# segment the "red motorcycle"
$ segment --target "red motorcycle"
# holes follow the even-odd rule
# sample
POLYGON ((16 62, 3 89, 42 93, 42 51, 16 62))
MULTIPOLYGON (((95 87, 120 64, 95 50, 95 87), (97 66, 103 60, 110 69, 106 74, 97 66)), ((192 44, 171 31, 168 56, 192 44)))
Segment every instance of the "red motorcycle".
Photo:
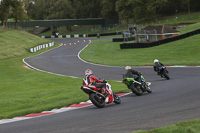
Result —
POLYGON ((102 108, 106 105, 104 104, 108 104, 112 102, 113 102, 117 104, 120 104, 121 102, 120 98, 113 92, 112 91, 111 86, 110 84, 106 82, 106 91, 109 95, 107 97, 103 95, 100 91, 102 89, 98 88, 97 88, 93 85, 86 85, 83 81, 83 86, 82 84, 81 88, 85 93, 89 95, 89 98, 94 105, 99 108, 102 108))

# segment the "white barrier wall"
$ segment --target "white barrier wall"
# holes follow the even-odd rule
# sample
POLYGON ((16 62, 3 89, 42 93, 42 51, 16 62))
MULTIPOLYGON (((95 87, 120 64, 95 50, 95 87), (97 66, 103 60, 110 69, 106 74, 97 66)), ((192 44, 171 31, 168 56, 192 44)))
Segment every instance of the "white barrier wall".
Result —
POLYGON ((39 50, 50 47, 54 46, 54 42, 53 42, 46 44, 42 44, 29 49, 30 52, 37 52, 39 50))
MULTIPOLYGON (((72 35, 68 35, 62 36, 64 35, 58 35, 57 37, 60 38, 69 38, 74 37, 75 38, 82 37, 83 35, 84 38, 88 36, 87 34, 79 35, 80 34, 76 34, 74 35, 70 36, 72 35)), ((55 37, 57 36, 51 35, 50 38, 57 38, 55 37)), ((47 38, 49 37, 43 36, 40 37, 43 38, 47 38)))

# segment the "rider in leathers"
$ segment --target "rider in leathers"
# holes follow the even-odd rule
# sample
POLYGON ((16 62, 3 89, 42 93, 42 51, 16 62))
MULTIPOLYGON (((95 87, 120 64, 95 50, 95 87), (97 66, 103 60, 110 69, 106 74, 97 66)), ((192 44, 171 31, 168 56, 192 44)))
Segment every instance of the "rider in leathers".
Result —
POLYGON ((105 90, 106 88, 106 82, 104 79, 103 81, 99 79, 96 77, 95 76, 94 74, 93 76, 93 72, 89 69, 88 68, 85 72, 85 76, 86 76, 84 80, 88 83, 85 84, 89 85, 93 85, 97 88, 100 88, 101 89, 101 93, 105 95, 106 97, 107 95, 107 94, 105 90))
POLYGON ((163 73, 159 70, 161 70, 161 68, 165 65, 160 62, 158 61, 160 60, 156 59, 154 60, 154 64, 153 68, 154 66, 154 71, 156 71, 158 76, 159 75, 161 74, 159 73, 163 73))
POLYGON ((142 82, 141 77, 141 73, 138 71, 131 69, 131 67, 130 66, 126 66, 125 69, 125 73, 123 74, 123 78, 127 77, 130 78, 134 78, 136 81, 141 82, 142 82))

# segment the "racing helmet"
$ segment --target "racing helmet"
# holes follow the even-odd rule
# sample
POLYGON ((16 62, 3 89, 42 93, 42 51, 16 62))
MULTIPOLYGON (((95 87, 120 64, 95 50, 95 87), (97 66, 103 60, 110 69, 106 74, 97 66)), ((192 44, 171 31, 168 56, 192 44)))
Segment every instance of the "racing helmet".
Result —
POLYGON ((85 76, 93 74, 92 70, 88 69, 85 71, 85 75, 87 75, 85 76))
POLYGON ((159 61, 160 60, 156 59, 155 58, 154 63, 159 62, 159 61))
POLYGON ((127 66, 126 65, 125 70, 127 70, 131 69, 131 66, 127 66))

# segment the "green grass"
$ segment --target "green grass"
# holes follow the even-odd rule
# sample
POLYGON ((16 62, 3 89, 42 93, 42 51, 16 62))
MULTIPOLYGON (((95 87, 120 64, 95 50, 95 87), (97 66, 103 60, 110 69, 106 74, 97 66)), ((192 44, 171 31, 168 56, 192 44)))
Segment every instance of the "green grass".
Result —
MULTIPOLYGON (((17 116, 25 115, 30 113, 34 113, 61 107, 66 106, 88 100, 88 95, 83 92, 80 88, 82 82, 82 78, 72 78, 65 76, 59 76, 38 71, 34 70, 30 70, 23 67, 22 59, 23 58, 20 57, 16 58, 8 59, 4 60, 0 60, 0 76, 1 80, 0 85, 0 93, 1 91, 0 102, 1 107, 0 110, 0 119, 11 118, 17 116)), ((126 88, 122 83, 118 83, 114 81, 109 81, 111 84, 114 91, 118 93, 121 92, 129 92, 126 88)))
POLYGON ((27 48, 28 49, 32 47, 40 44, 52 42, 50 40, 39 38, 41 37, 33 36, 32 34, 28 34, 27 32, 16 30, 4 29, 0 28, 0 59, 5 59, 9 58, 16 57, 28 54, 27 48))
POLYGON ((195 12, 190 14, 186 13, 178 13, 176 16, 175 14, 171 16, 163 17, 157 17, 159 18, 155 21, 150 21, 139 23, 139 28, 141 28, 145 27, 149 25, 162 25, 175 26, 182 23, 195 23, 200 22, 200 12, 195 12))
MULTIPOLYGON (((133 49, 125 49, 121 50, 120 47, 121 42, 117 42, 117 43, 114 42, 108 43, 92 44, 87 47, 87 49, 83 50, 80 55, 81 58, 89 62, 100 64, 115 66, 126 66, 124 65, 138 66, 153 65, 153 61, 156 57, 158 59, 166 65, 195 65, 193 66, 200 65, 199 59, 200 61, 200 34, 198 34, 181 40, 169 43, 154 47, 149 48, 133 49), (90 56, 90 55, 94 55, 95 56, 90 56)), ((197 24, 187 27, 180 29, 184 33, 188 31, 194 30, 199 28, 200 23, 197 23, 197 24)), ((95 42, 92 39, 92 43, 95 42)))
POLYGON ((189 25, 186 27, 178 29, 181 33, 182 34, 193 31, 197 29, 200 29, 200 23, 194 23, 196 24, 189 25))
POLYGON ((134 133, 199 133, 200 131, 200 119, 195 119, 197 120, 192 120, 183 122, 168 126, 163 127, 150 130, 135 131, 134 133))
MULTIPOLYGON (((41 111, 54 109, 88 100, 88 95, 83 92, 80 88, 82 82, 82 78, 72 78, 65 76, 59 76, 25 68, 22 59, 26 57, 35 55, 40 53, 46 51, 46 49, 44 49, 35 53, 30 53, 26 50, 36 45, 41 44, 48 42, 52 42, 50 40, 42 39, 36 36, 27 33, 22 31, 13 30, 5 29, 0 29, 0 80, 1 78, 0 87, 0 119, 11 118, 17 116, 26 115, 32 113, 41 112, 41 111), (12 49, 12 51, 9 50, 12 49)), ((112 84, 113 89, 116 93, 123 92, 129 92, 125 85, 114 81, 108 81, 112 84)), ((58 46, 58 44, 55 45, 58 46)))
MULTIPOLYGON (((39 112, 46 110, 50 110, 54 108, 58 108, 72 104, 88 100, 88 96, 81 91, 80 88, 82 82, 82 78, 72 78, 65 76, 59 76, 38 71, 26 69, 22 61, 23 58, 35 55, 46 50, 43 50, 36 53, 31 53, 27 52, 27 49, 36 45, 48 42, 51 40, 45 40, 21 31, 10 30, 6 29, 0 29, 0 80, 1 78, 0 87, 1 96, 0 94, 0 119, 8 118, 39 112)), ((196 35, 189 38, 160 46, 144 49, 140 49, 120 50, 119 45, 121 43, 110 43, 92 44, 81 53, 81 57, 90 59, 86 61, 104 64, 121 66, 129 64, 133 66, 152 65, 153 59, 156 58, 160 59, 166 65, 180 64, 184 65, 199 65, 199 41, 200 36, 196 35), (88 53, 89 54, 94 54, 94 58, 88 58, 88 53), (97 62, 97 60, 101 59, 104 58, 104 62, 97 62)), ((192 131, 199 131, 199 120, 192 121, 189 121, 185 124, 176 124, 164 129, 155 129, 155 133, 165 133, 169 130, 170 133, 179 132, 184 133, 185 131, 193 133, 198 133, 192 131)), ((113 89, 116 93, 125 92, 129 92, 125 85, 121 83, 113 81, 109 81, 111 84, 113 89)), ((181 32, 187 32, 200 26, 197 24, 196 26, 192 25, 187 29, 181 29, 181 32)), ((154 131, 148 131, 148 133, 154 133, 154 131)), ((109 41, 106 39, 102 41, 109 41)), ((95 42, 101 42, 100 40, 95 42)))
POLYGON ((161 19, 157 21, 158 24, 162 24, 166 25, 164 24, 170 25, 174 25, 182 23, 192 23, 199 22, 200 20, 200 12, 195 12, 190 14, 186 13, 183 13, 179 14, 166 17, 162 17, 161 19))

